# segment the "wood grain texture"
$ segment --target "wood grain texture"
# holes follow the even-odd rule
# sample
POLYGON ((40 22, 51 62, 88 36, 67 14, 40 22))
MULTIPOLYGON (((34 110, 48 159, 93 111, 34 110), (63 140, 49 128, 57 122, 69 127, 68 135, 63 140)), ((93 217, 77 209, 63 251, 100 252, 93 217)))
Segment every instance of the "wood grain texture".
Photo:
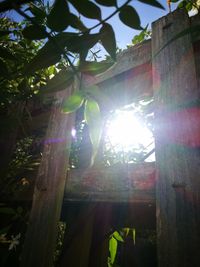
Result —
POLYGON ((126 165, 121 164, 110 167, 105 168, 99 167, 95 167, 89 168, 85 170, 80 169, 70 170, 68 173, 68 183, 66 184, 65 195, 65 202, 70 201, 82 201, 105 202, 112 202, 149 203, 147 204, 155 203, 155 163, 143 163, 141 164, 130 164, 126 165))
MULTIPOLYGON (((156 146, 157 172, 156 202, 157 206, 157 226, 158 248, 158 267, 195 267, 199 266, 199 255, 200 234, 199 230, 200 198, 200 156, 199 149, 188 146, 184 146, 175 142, 169 142, 168 138, 162 128, 171 129, 172 126, 175 132, 177 127, 186 127, 180 124, 178 117, 173 113, 175 109, 199 98, 199 90, 197 86, 196 74, 193 48, 190 35, 188 34, 172 42, 163 49, 162 48, 165 44, 179 33, 190 26, 190 21, 186 13, 181 10, 179 10, 164 17, 153 23, 152 32, 152 52, 154 56, 161 48, 161 52, 154 58, 152 65, 153 69, 153 81, 156 110, 155 114, 156 120, 155 130, 156 146), (174 114, 171 119, 166 126, 165 122, 165 114, 174 114)), ((192 118, 192 114, 188 113, 188 116, 192 118)), ((187 108, 183 110, 187 113, 187 108)))
POLYGON ((59 221, 65 184, 68 162, 70 142, 71 142, 71 129, 74 119, 74 115, 70 115, 62 114, 60 108, 63 98, 69 96, 74 89, 70 88, 56 94, 56 100, 52 108, 49 122, 43 149, 42 158, 35 186, 32 207, 22 257, 21 266, 25 267, 30 266, 47 267, 52 266, 53 262, 54 252, 57 235, 58 221, 59 221))

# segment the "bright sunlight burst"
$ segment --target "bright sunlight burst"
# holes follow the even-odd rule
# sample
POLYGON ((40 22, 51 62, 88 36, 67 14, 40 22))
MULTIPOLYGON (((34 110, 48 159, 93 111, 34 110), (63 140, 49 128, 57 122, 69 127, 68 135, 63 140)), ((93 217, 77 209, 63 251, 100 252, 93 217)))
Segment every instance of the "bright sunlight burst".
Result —
MULTIPOLYGON (((147 121, 141 114, 140 110, 133 108, 127 108, 129 109, 116 110, 111 114, 107 121, 105 134, 106 138, 106 149, 115 152, 113 153, 118 153, 122 152, 125 154, 129 153, 132 151, 139 153, 145 151, 145 154, 148 154, 154 147, 154 138, 147 121)), ((148 161, 154 161, 156 156, 151 155, 148 159, 148 161)))

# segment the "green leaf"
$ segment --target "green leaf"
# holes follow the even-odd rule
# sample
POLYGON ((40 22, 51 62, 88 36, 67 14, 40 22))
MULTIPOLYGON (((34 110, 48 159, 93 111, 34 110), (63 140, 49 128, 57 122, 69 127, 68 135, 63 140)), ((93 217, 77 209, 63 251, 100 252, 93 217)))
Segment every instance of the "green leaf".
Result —
POLYGON ((125 236, 127 237, 129 233, 130 229, 131 228, 123 228, 124 233, 125 231, 125 236))
POLYGON ((11 31, 5 30, 0 30, 0 37, 6 36, 7 35, 11 33, 11 31))
POLYGON ((125 6, 120 10, 119 15, 120 20, 126 25, 134 29, 140 30, 142 29, 139 16, 135 9, 131 6, 127 5, 128 6, 125 6))
POLYGON ((80 92, 76 92, 65 100, 62 105, 62 112, 67 114, 70 113, 74 112, 75 111, 82 106, 83 102, 84 102, 84 98, 82 93, 79 91, 80 92))
POLYGON ((113 234, 114 238, 119 241, 121 242, 125 242, 124 241, 122 237, 119 233, 120 232, 115 231, 113 234))
POLYGON ((111 239, 110 237, 109 244, 109 248, 111 261, 112 265, 114 263, 117 251, 117 247, 118 245, 117 241, 113 236, 111 239))
POLYGON ((8 71, 8 69, 6 64, 0 57, 0 76, 3 77, 8 77, 9 76, 8 71))
POLYGON ((101 9, 96 5, 92 2, 90 2, 87 0, 81 0, 83 1, 77 0, 69 0, 78 11, 84 16, 88 18, 93 19, 101 20, 101 9))
POLYGON ((134 227, 132 230, 133 236, 133 241, 135 245, 136 239, 136 229, 134 227))
POLYGON ((0 213, 6 214, 10 214, 15 215, 16 213, 14 209, 6 207, 2 207, 1 209, 0 207, 0 213))
POLYGON ((139 1, 152 6, 165 10, 165 9, 158 1, 154 0, 139 0, 139 1))
POLYGON ((178 5, 178 8, 182 8, 186 7, 187 3, 187 1, 183 1, 185 0, 181 1, 178 5))
POLYGON ((0 48, 0 57, 5 59, 8 60, 8 59, 11 60, 16 60, 16 58, 7 48, 1 47, 0 48))
POLYGON ((47 26, 54 31, 62 31, 66 29, 68 27, 69 23, 68 19, 69 11, 68 5, 66 1, 67 0, 55 0, 53 7, 50 12, 50 13, 47 17, 47 26))
POLYGON ((101 5, 106 6, 115 6, 116 8, 117 4, 116 0, 96 0, 94 1, 101 5))
POLYGON ((107 23, 104 23, 101 29, 100 28, 100 32, 101 40, 102 44, 106 50, 111 56, 115 61, 116 59, 116 43, 115 34, 111 25, 107 23))
POLYGON ((79 18, 75 15, 71 13, 69 15, 69 24, 70 26, 83 32, 87 30, 87 28, 79 18))
POLYGON ((51 93, 63 90, 67 88, 68 88, 69 85, 71 85, 74 79, 73 71, 65 70, 66 69, 62 70, 58 73, 51 79, 48 82, 45 86, 41 88, 40 93, 51 93))
POLYGON ((92 165, 97 154, 101 137, 102 129, 102 123, 100 111, 98 103, 94 100, 90 98, 85 102, 84 118, 87 124, 88 124, 90 140, 91 140, 93 151, 91 161, 91 163, 92 165))
POLYGON ((50 66, 55 64, 60 60, 62 52, 65 46, 67 46, 72 38, 73 37, 77 35, 76 33, 61 33, 51 38, 54 40, 49 40, 38 52, 36 56, 31 60, 25 68, 24 73, 27 74, 31 74, 40 69, 49 67, 50 66))
POLYGON ((27 26, 22 32, 23 36, 28 39, 33 40, 37 40, 44 39, 46 38, 46 34, 45 33, 46 29, 45 26, 41 25, 35 26, 37 25, 29 25, 31 26, 27 26))
POLYGON ((104 61, 100 62, 92 61, 93 62, 89 61, 91 62, 87 61, 83 61, 85 62, 81 62, 79 66, 79 70, 80 72, 92 75, 96 75, 106 71, 107 69, 111 67, 114 63, 110 62, 105 62, 107 61, 103 62, 104 61))

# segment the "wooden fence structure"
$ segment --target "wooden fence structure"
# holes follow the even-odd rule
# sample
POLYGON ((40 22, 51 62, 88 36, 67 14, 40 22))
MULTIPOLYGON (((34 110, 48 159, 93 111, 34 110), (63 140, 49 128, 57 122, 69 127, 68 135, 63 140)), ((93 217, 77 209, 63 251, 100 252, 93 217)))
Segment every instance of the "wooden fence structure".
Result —
MULTIPOLYGON (((59 266, 80 267, 92 266, 106 267, 105 259, 96 263, 89 258, 92 241, 91 230, 94 225, 94 219, 98 221, 97 225, 107 228, 102 222, 111 210, 103 205, 105 201, 112 203, 117 202, 133 203, 132 213, 137 211, 137 205, 143 205, 144 211, 148 213, 148 207, 156 205, 156 218, 158 262, 158 267, 199 267, 200 223, 200 115, 199 101, 200 87, 200 35, 197 30, 200 25, 200 15, 190 18, 183 10, 178 10, 152 23, 152 39, 128 49, 119 55, 116 65, 101 75, 94 77, 85 77, 85 85, 97 84, 115 107, 125 104, 141 96, 154 96, 155 108, 155 121, 156 165, 139 165, 129 169, 127 179, 132 181, 133 186, 121 194, 109 191, 105 192, 103 187, 99 190, 90 191, 82 185, 81 181, 93 178, 99 183, 99 177, 108 180, 113 173, 118 174, 118 181, 123 174, 123 169, 117 170, 111 169, 103 171, 92 169, 70 171, 66 178, 69 156, 64 146, 70 147, 70 135, 72 126, 74 122, 74 115, 64 115, 60 113, 60 104, 64 98, 72 92, 75 88, 68 89, 56 94, 57 101, 52 107, 41 164, 35 186, 31 214, 25 241, 21 267, 29 266, 48 267, 52 266, 54 252, 57 234, 57 228, 64 196, 64 205, 69 206, 77 201, 81 202, 90 201, 90 205, 81 211, 79 223, 66 240, 70 244, 62 255, 59 266), (102 216, 95 219, 93 215, 89 216, 92 212, 94 203, 99 203, 102 216), (141 186, 141 176, 145 184, 150 176, 153 177, 147 189, 141 186), (73 232, 81 227, 83 227, 82 235, 74 236, 73 232), (72 256, 74 260, 72 264, 69 260, 72 256), (83 226, 84 217, 88 218, 83 226)), ((105 244, 103 252, 94 254, 93 260, 98 257, 102 259, 102 255, 107 248, 105 244)))

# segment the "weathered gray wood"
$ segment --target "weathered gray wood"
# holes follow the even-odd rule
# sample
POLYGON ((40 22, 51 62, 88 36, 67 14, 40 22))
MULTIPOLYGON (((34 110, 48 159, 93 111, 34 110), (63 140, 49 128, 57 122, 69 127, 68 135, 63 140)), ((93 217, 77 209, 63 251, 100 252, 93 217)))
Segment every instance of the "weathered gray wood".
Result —
MULTIPOLYGON (((169 139, 166 132, 176 132, 179 128, 180 139, 182 138, 180 128, 185 132, 185 127, 191 127, 187 129, 188 133, 192 131, 192 121, 193 116, 191 112, 185 109, 189 119, 182 125, 176 112, 172 113, 177 106, 184 105, 191 101, 198 99, 199 93, 197 85, 193 49, 190 36, 188 34, 171 43, 166 47, 154 58, 152 66, 153 70, 153 81, 156 109, 156 128, 155 132, 156 142, 157 176, 157 186, 156 190, 157 208, 158 265, 160 267, 195 267, 199 266, 199 254, 200 234, 199 229, 200 223, 199 219, 200 209, 199 201, 200 193, 200 159, 198 149, 190 147, 169 139), (171 113, 175 115, 169 117, 167 125, 164 118, 171 113)), ((153 23, 152 31, 152 51, 154 55, 172 38, 191 25, 187 14, 179 10, 164 17, 153 23)))
POLYGON ((151 41, 149 40, 142 43, 136 45, 125 50, 118 55, 116 64, 114 65, 108 70, 104 73, 100 74, 95 77, 96 81, 95 83, 99 84, 100 83, 113 77, 125 72, 129 70, 150 62, 151 62, 151 41))
POLYGON ((65 184, 68 163, 69 149, 71 138, 71 129, 74 119, 74 115, 65 115, 60 112, 60 105, 64 97, 69 96, 73 90, 73 88, 71 88, 56 94, 56 101, 52 108, 51 115, 44 144, 43 153, 38 175, 35 186, 33 198, 32 208, 23 250, 21 266, 26 267, 50 267, 53 263, 54 252, 57 235, 58 221, 59 221, 65 184))
POLYGON ((150 204, 155 202, 155 167, 154 163, 145 163, 141 164, 135 164, 123 165, 121 164, 110 167, 104 168, 95 166, 86 170, 79 169, 75 170, 70 170, 68 173, 68 181, 66 185, 65 194, 65 202, 70 201, 78 201, 111 202, 120 202, 143 203, 148 203, 150 204))

